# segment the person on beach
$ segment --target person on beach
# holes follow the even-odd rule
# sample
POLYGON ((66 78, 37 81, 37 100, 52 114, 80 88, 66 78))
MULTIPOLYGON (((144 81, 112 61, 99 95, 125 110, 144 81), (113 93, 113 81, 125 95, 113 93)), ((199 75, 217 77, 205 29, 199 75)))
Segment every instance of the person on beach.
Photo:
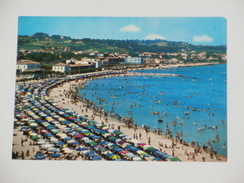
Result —
POLYGON ((203 155, 202 159, 204 163, 206 158, 204 156, 203 155))
POLYGON ((26 159, 25 158, 24 152, 22 150, 21 155, 22 160, 26 159))
POLYGON ((148 137, 148 142, 149 146, 151 142, 151 138, 149 137, 148 137))
POLYGON ((21 142, 22 148, 24 146, 23 143, 24 143, 24 139, 22 138, 21 137, 21 142))

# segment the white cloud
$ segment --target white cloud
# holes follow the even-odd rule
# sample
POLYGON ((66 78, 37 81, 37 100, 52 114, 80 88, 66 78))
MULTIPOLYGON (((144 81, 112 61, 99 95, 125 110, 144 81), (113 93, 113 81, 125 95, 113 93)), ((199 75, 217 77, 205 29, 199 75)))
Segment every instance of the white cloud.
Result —
POLYGON ((160 35, 156 34, 151 34, 153 35, 149 35, 145 37, 145 39, 150 40, 161 39, 165 40, 166 38, 160 35))
POLYGON ((126 26, 120 29, 121 32, 140 32, 141 30, 142 29, 134 25, 129 25, 127 26, 126 26))
POLYGON ((210 37, 206 35, 201 35, 203 36, 194 36, 193 39, 194 42, 213 42, 214 41, 213 38, 210 37))

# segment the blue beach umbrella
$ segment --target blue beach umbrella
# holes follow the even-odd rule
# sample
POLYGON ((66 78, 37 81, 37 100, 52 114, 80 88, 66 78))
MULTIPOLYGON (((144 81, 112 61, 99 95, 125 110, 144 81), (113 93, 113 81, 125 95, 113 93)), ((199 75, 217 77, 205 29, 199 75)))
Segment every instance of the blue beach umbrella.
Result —
POLYGON ((53 137, 54 135, 51 133, 44 133, 45 136, 49 137, 53 137))
POLYGON ((56 158, 62 156, 61 154, 52 154, 51 156, 52 158, 56 158))
POLYGON ((69 124, 72 122, 66 121, 62 121, 62 123, 69 124))
POLYGON ((127 148, 129 149, 127 150, 132 151, 136 151, 141 150, 136 147, 132 146, 131 146, 127 148))
POLYGON ((46 156, 41 153, 39 153, 39 152, 34 155, 34 156, 36 160, 41 160, 46 158, 46 156))
POLYGON ((87 157, 96 157, 98 155, 94 154, 88 154, 87 157))
POLYGON ((115 147, 113 150, 113 151, 118 152, 120 152, 124 150, 125 149, 123 149, 119 147, 115 147))
POLYGON ((65 143, 63 142, 58 142, 57 145, 65 145, 65 143))
POLYGON ((86 155, 91 154, 95 154, 95 152, 93 151, 89 151, 84 154, 86 155))
POLYGON ((64 137, 66 138, 63 138, 63 140, 67 141, 72 140, 72 139, 68 137, 64 137))
POLYGON ((102 139, 102 137, 98 136, 93 136, 92 139, 102 139))
POLYGON ((89 129, 94 129, 95 127, 91 125, 92 126, 86 127, 89 129))
POLYGON ((52 148, 47 151, 51 152, 59 152, 57 149, 53 148, 52 148))
POLYGON ((163 159, 159 158, 154 158, 153 161, 161 161, 163 159))
POLYGON ((90 160, 102 160, 102 158, 97 156, 95 156, 90 160))
POLYGON ((76 150, 83 151, 88 150, 90 149, 86 148, 78 147, 76 150))
POLYGON ((21 127, 21 131, 23 129, 28 129, 28 127, 24 126, 25 127, 21 127))

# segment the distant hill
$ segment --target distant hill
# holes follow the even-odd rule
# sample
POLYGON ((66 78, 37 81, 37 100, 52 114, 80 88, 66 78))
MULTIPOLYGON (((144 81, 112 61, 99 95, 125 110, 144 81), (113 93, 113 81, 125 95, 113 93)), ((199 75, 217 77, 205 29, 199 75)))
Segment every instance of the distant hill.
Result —
POLYGON ((73 39, 67 36, 55 35, 50 36, 45 33, 37 33, 31 36, 24 36, 18 35, 18 50, 24 49, 28 50, 45 50, 52 49, 56 50, 60 47, 69 47, 71 51, 94 51, 96 50, 100 52, 112 52, 127 53, 132 54, 138 52, 147 52, 160 53, 164 52, 173 53, 183 50, 187 52, 196 51, 196 53, 203 52, 215 53, 222 54, 226 54, 226 45, 219 46, 215 46, 193 45, 188 43, 182 42, 178 42, 162 40, 124 40, 102 39, 92 39, 88 38, 78 39, 73 39))

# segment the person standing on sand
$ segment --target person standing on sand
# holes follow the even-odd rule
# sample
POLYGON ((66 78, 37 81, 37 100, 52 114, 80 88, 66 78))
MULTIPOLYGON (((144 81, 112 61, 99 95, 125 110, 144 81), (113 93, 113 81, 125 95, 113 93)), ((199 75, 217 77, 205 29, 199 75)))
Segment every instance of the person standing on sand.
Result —
POLYGON ((23 144, 24 142, 23 138, 21 138, 21 145, 24 146, 23 144))
POLYGON ((20 153, 22 153, 21 156, 23 161, 25 158, 25 156, 23 151, 20 153))
POLYGON ((203 155, 202 159, 204 163, 206 158, 204 156, 203 155))
POLYGON ((151 139, 152 138, 148 137, 148 143, 150 146, 151 139))

